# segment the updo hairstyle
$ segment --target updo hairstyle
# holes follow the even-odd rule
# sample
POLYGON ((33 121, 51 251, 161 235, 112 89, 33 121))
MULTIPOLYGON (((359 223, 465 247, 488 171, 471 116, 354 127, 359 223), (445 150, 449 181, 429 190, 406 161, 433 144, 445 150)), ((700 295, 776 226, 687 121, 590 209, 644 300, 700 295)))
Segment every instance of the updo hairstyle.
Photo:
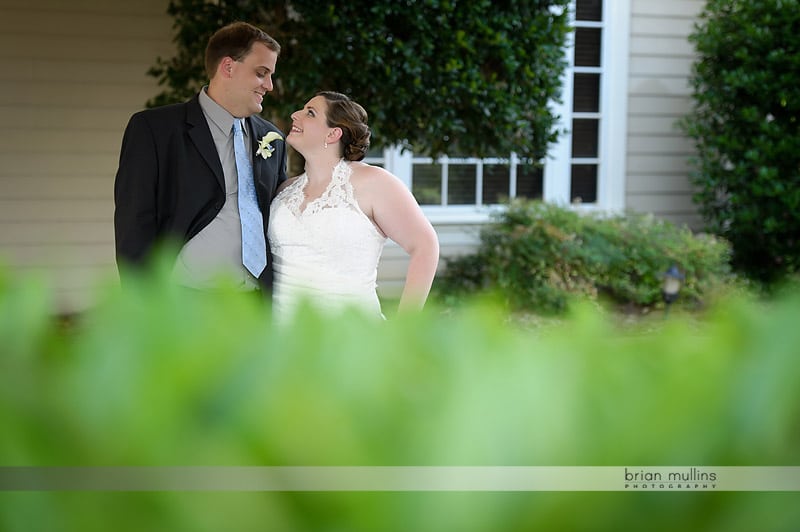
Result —
POLYGON ((342 131, 341 143, 344 159, 350 161, 360 161, 365 158, 370 144, 370 129, 367 124, 368 116, 366 111, 362 106, 343 94, 331 91, 322 91, 316 94, 325 98, 328 106, 326 114, 326 118, 328 127, 339 127, 342 131))

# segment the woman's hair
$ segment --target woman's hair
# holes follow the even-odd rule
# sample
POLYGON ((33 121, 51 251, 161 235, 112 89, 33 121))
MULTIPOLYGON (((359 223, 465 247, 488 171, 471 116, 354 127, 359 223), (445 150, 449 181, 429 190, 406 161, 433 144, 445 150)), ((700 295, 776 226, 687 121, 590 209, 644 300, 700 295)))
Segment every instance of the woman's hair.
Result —
POLYGON ((242 59, 251 52, 254 43, 259 42, 263 44, 269 49, 279 54, 281 49, 279 43, 264 31, 246 22, 234 22, 217 30, 211 37, 208 42, 205 53, 205 66, 208 77, 213 78, 220 62, 226 57, 230 57, 237 61, 242 59))
POLYGON ((370 144, 370 129, 367 124, 368 116, 366 110, 360 105, 345 95, 337 92, 327 91, 322 91, 316 94, 325 98, 327 103, 326 119, 328 127, 339 127, 342 131, 341 143, 343 148, 342 156, 349 161, 360 161, 365 158, 370 144))

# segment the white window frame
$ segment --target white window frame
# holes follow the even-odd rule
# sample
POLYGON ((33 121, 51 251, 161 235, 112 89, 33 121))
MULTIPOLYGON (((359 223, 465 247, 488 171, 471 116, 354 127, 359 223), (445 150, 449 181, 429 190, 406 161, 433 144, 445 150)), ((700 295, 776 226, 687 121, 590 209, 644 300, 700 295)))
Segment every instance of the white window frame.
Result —
MULTIPOLYGON (((553 106, 554 112, 561 117, 558 128, 566 131, 551 148, 544 169, 544 200, 563 205, 570 205, 571 164, 583 162, 598 165, 597 202, 575 205, 580 210, 596 210, 619 213, 625 210, 625 185, 626 181, 628 76, 630 32, 631 0, 603 0, 603 22, 581 22, 582 27, 601 27, 601 67, 574 67, 574 33, 569 34, 566 49, 568 66, 564 73, 562 102, 553 106), (572 136, 569 130, 573 118, 585 117, 600 118, 598 154, 597 159, 575 159, 571 157, 572 136), (573 89, 573 76, 575 72, 601 72, 600 89, 600 113, 572 113, 573 89)), ((574 1, 570 9, 571 24, 574 25, 574 1)))

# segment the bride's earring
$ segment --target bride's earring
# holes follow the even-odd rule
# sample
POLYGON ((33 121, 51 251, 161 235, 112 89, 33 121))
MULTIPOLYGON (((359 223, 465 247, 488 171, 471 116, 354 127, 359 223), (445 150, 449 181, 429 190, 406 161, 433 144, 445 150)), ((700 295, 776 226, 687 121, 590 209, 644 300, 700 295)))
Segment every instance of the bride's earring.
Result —
POLYGON ((328 148, 328 144, 326 141, 324 144, 324 148, 326 149, 328 148))

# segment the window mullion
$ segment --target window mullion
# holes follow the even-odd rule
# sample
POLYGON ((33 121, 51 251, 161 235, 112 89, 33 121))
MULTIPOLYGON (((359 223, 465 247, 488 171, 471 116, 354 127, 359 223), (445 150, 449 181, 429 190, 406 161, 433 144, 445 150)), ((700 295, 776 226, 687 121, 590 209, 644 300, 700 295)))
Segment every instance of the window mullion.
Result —
POLYGON ((449 159, 447 155, 440 157, 441 169, 441 206, 448 206, 448 198, 449 190, 448 183, 449 163, 449 159))

